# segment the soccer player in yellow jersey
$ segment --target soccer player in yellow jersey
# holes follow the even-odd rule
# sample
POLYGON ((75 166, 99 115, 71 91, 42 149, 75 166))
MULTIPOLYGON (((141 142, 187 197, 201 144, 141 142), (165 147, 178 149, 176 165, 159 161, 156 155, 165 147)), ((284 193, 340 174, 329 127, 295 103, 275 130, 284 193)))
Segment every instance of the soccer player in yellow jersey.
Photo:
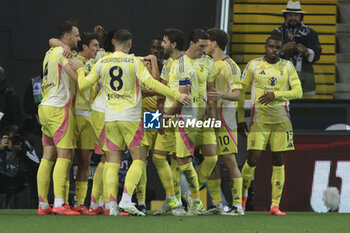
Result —
POLYGON ((265 56, 250 61, 246 66, 242 76, 242 83, 243 87, 242 92, 241 99, 238 106, 238 128, 240 132, 247 131, 247 126, 244 120, 244 94, 248 86, 252 85, 251 94, 251 103, 252 107, 251 114, 251 120, 247 142, 248 158, 242 170, 243 184, 243 208, 248 194, 248 189, 252 180, 257 162, 269 141, 272 154, 272 164, 273 168, 271 181, 272 185, 272 199, 270 215, 286 215, 278 209, 283 189, 285 177, 284 165, 283 161, 285 152, 290 150, 294 150, 293 139, 293 132, 289 114, 289 100, 294 99, 298 99, 302 97, 302 90, 300 81, 295 68, 291 62, 280 58, 279 54, 282 44, 279 38, 275 37, 270 37, 266 40, 265 49, 265 56))
MULTIPOLYGON (((210 41, 206 53, 213 57, 218 74, 215 79, 215 88, 213 92, 208 92, 208 98, 214 98, 217 102, 216 119, 220 119, 222 124, 220 129, 216 129, 216 135, 218 143, 217 148, 217 154, 221 156, 221 159, 227 169, 228 169, 231 180, 232 203, 233 203, 231 210, 226 214, 235 215, 244 215, 244 212, 242 208, 242 177, 235 158, 238 151, 237 146, 237 130, 235 101, 239 101, 242 87, 241 82, 241 72, 238 66, 230 57, 226 55, 224 51, 228 41, 228 35, 222 30, 213 28, 208 30, 210 41)), ((217 166, 208 181, 208 186, 213 202, 216 208, 212 209, 221 215, 222 211, 221 194, 220 188, 221 178, 217 166)))
MULTIPOLYGON (((52 213, 47 201, 47 197, 50 181, 51 170, 56 159, 56 162, 53 173, 54 191, 55 197, 53 213, 61 215, 78 215, 81 214, 64 206, 64 199, 66 191, 66 183, 68 171, 73 157, 73 149, 75 148, 74 135, 75 129, 71 106, 71 100, 69 82, 70 78, 76 79, 77 75, 71 68, 67 60, 63 55, 63 47, 52 48, 46 53, 43 64, 43 73, 42 92, 43 98, 38 111, 40 121, 42 125, 43 136, 42 139, 44 151, 37 175, 38 191, 39 201, 38 214, 43 215, 52 213)), ((65 23, 60 25, 59 29, 60 35, 60 40, 71 48, 76 48, 77 44, 80 39, 78 27, 70 23, 65 23)))
MULTIPOLYGON (((161 181, 166 194, 166 199, 159 210, 157 210, 153 215, 159 215, 166 214, 169 210, 175 211, 180 207, 181 195, 179 188, 181 180, 180 171, 177 165, 177 161, 174 153, 175 151, 175 136, 174 129, 165 128, 157 136, 152 160, 156 167, 161 181), (169 165, 167 159, 168 155, 172 156, 171 168, 169 165), (172 175, 177 175, 176 178, 172 175)), ((162 44, 165 54, 171 56, 166 60, 161 73, 161 82, 167 84, 169 81, 170 72, 173 62, 183 55, 181 51, 184 45, 185 39, 184 33, 180 30, 171 28, 164 31, 163 41, 162 44)), ((163 114, 164 110, 164 99, 158 99, 158 108, 163 114)), ((180 214, 185 214, 184 209, 180 214)))
MULTIPOLYGON (((92 153, 94 149, 94 144, 96 140, 95 134, 91 122, 91 105, 97 94, 97 85, 95 85, 89 89, 84 91, 76 90, 73 112, 76 124, 75 138, 77 142, 77 147, 78 165, 75 184, 75 191, 76 195, 74 207, 74 210, 84 214, 89 214, 88 209, 84 205, 86 195, 88 187, 88 174, 92 153)), ((93 33, 83 33, 81 36, 81 40, 78 44, 79 53, 74 58, 84 63, 85 74, 90 73, 92 66, 87 62, 91 59, 95 58, 99 49, 99 43, 97 34, 93 33)))
POLYGON ((103 92, 106 105, 105 118, 105 127, 106 137, 104 147, 107 156, 108 168, 106 178, 109 200, 109 215, 119 215, 117 203, 118 172, 120 165, 123 150, 127 146, 132 156, 133 161, 127 173, 125 180, 125 184, 122 198, 119 204, 120 209, 133 215, 144 216, 144 213, 139 211, 131 202, 131 198, 136 186, 139 182, 142 172, 145 166, 148 142, 144 136, 143 125, 141 121, 141 98, 140 81, 147 86, 161 94, 179 101, 184 104, 189 103, 191 98, 186 94, 181 94, 177 91, 172 90, 155 80, 153 78, 139 59, 133 55, 128 55, 132 42, 132 34, 127 30, 122 29, 116 32, 114 37, 115 41, 115 52, 99 60, 95 65, 89 75, 85 77, 85 73, 81 66, 82 64, 75 61, 69 62, 78 73, 78 83, 79 89, 83 90, 88 88, 101 80, 103 84, 103 92))

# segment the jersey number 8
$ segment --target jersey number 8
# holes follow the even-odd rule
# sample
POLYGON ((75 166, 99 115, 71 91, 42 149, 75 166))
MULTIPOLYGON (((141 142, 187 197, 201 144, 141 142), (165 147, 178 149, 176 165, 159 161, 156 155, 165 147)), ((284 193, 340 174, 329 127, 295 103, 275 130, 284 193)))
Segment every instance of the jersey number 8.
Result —
POLYGON ((110 69, 109 74, 111 78, 110 83, 111 88, 115 91, 119 91, 123 86, 123 82, 121 78, 123 74, 122 68, 118 66, 114 66, 110 69), (118 75, 116 76, 114 75, 114 71, 116 70, 118 71, 118 75), (118 86, 116 87, 114 83, 116 81, 118 82, 118 86))

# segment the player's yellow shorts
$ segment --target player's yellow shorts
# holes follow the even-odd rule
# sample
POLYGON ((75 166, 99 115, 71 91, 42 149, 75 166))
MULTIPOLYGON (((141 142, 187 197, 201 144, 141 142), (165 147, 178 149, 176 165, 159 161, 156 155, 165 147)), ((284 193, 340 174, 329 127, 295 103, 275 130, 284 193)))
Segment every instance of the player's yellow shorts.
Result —
POLYGON ((97 139, 93 128, 91 122, 91 117, 74 114, 75 121, 76 125, 75 138, 77 142, 76 145, 77 145, 77 149, 88 149, 92 150, 96 147, 94 145, 97 139))
POLYGON ((198 134, 198 130, 199 129, 190 127, 191 128, 184 128, 179 127, 175 130, 175 134, 176 144, 175 146, 176 150, 176 157, 182 158, 190 156, 194 156, 194 154, 196 138, 198 134))
POLYGON ((265 150, 266 146, 269 141, 270 147, 272 152, 278 152, 283 151, 294 150, 292 125, 290 121, 285 121, 285 122, 274 124, 266 124, 255 122, 251 125, 248 136, 247 143, 247 150, 265 150))
POLYGON ((102 147, 104 143, 105 139, 105 131, 104 127, 105 123, 105 114, 102 112, 100 112, 92 110, 91 115, 91 123, 94 130, 95 135, 97 139, 97 141, 95 142, 98 147, 98 149, 100 150, 99 153, 96 147, 95 150, 98 154, 102 153, 102 147))
POLYGON ((227 128, 223 126, 220 128, 216 129, 215 134, 216 132, 217 146, 217 155, 236 154, 238 153, 237 144, 237 131, 238 130, 234 129, 227 128))
POLYGON ((39 119, 42 125, 42 131, 43 133, 42 138, 42 142, 44 146, 55 146, 62 149, 73 149, 76 147, 76 143, 74 139, 75 129, 75 121, 73 116, 72 111, 69 106, 69 103, 64 107, 55 107, 40 105, 38 111, 39 119))
POLYGON ((156 138, 157 138, 158 130, 156 129, 144 129, 146 137, 147 137, 148 142, 150 146, 149 145, 150 150, 152 150, 153 151, 155 146, 156 138))
POLYGON ((105 122, 105 126, 106 138, 103 148, 106 151, 123 151, 126 147, 126 146, 130 149, 139 147, 144 146, 149 146, 147 139, 144 133, 143 124, 142 120, 138 122, 124 121, 115 121, 113 122, 105 122))
POLYGON ((164 134, 162 134, 158 133, 155 141, 154 150, 161 151, 165 151, 170 153, 168 154, 172 154, 175 153, 175 136, 174 129, 165 128, 164 130, 164 134))
POLYGON ((195 142, 196 146, 203 145, 207 145, 212 144, 216 145, 217 143, 215 132, 214 128, 205 128, 201 127, 203 128, 199 128, 197 133, 196 140, 195 142))

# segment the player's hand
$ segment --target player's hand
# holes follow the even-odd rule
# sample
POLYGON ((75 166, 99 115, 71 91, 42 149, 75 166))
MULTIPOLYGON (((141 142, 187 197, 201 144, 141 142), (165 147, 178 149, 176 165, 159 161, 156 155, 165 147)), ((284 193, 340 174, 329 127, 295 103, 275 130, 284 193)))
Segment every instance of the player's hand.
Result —
POLYGON ((287 43, 283 45, 282 50, 284 51, 288 51, 294 49, 295 49, 296 45, 296 43, 292 41, 288 42, 287 43))
POLYGON ((214 88, 212 89, 215 91, 211 91, 207 93, 207 95, 208 99, 215 100, 221 99, 224 94, 224 93, 214 88))
POLYGON ((75 59, 70 59, 69 62, 70 65, 73 70, 76 71, 80 68, 84 66, 82 62, 74 60, 75 59))
POLYGON ((299 44, 296 45, 296 46, 298 53, 303 55, 306 56, 308 55, 308 50, 304 45, 299 43, 299 44))
POLYGON ((104 28, 100 25, 98 25, 94 27, 94 32, 98 34, 99 37, 104 37, 105 33, 106 35, 104 28))
POLYGON ((248 133, 248 127, 246 123, 247 122, 242 122, 237 124, 238 128, 239 129, 237 129, 240 134, 244 137, 247 137, 248 133))
POLYGON ((178 101, 179 102, 184 105, 190 104, 192 100, 191 99, 191 98, 188 94, 180 93, 180 97, 178 101))
POLYGON ((275 96, 273 92, 268 92, 266 93, 259 98, 259 103, 264 104, 262 105, 266 105, 268 104, 272 101, 275 100, 275 96))
POLYGON ((63 51, 63 56, 69 59, 73 58, 72 57, 72 53, 73 54, 69 46, 64 46, 63 51))
POLYGON ((155 55, 149 54, 151 55, 146 55, 148 56, 144 57, 144 60, 152 60, 150 61, 154 60, 152 61, 157 61, 157 57, 155 55))

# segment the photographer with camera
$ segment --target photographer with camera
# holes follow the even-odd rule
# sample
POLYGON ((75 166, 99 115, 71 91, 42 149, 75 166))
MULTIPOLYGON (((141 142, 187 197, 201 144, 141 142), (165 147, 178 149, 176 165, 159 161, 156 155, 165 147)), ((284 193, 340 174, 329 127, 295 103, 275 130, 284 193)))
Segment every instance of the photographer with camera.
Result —
POLYGON ((1 136, 0 149, 0 208, 16 208, 17 206, 15 195, 20 192, 29 185, 31 194, 31 200, 36 200, 36 192, 35 176, 39 161, 34 149, 33 150, 29 142, 22 137, 18 126, 12 125, 5 128, 4 132, 1 136))
POLYGON ((317 32, 302 23, 305 12, 301 10, 301 6, 299 1, 294 2, 290 0, 287 5, 287 9, 282 11, 285 19, 285 23, 274 30, 270 35, 281 38, 283 46, 280 54, 282 58, 289 60, 293 63, 298 73, 302 86, 304 94, 315 94, 315 81, 312 64, 320 59, 322 49, 319 41, 317 32))

